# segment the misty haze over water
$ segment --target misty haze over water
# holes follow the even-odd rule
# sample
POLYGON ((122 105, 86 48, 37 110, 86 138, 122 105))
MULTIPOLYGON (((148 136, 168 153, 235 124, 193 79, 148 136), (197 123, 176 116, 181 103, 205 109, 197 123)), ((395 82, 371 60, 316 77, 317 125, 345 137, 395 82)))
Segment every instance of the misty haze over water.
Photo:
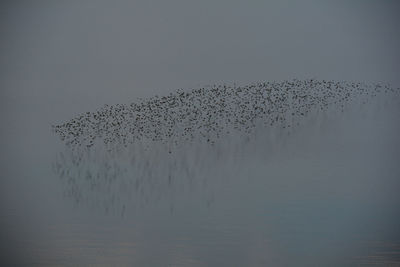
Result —
MULTIPOLYGON (((399 5, 394 1, 363 1, 341 2, 304 0, 294 3, 287 1, 252 2, 124 1, 21 2, 1 4, 0 29, 3 37, 0 47, 1 154, 0 263, 27 266, 85 266, 89 265, 144 266, 307 266, 396 265, 400 264, 399 201, 400 175, 399 80, 398 76, 400 39, 397 33, 399 5), (276 84, 290 82, 294 79, 390 85, 390 92, 362 98, 356 97, 346 105, 334 104, 322 112, 314 111, 291 120, 299 125, 289 131, 284 124, 256 128, 250 133, 222 134, 211 146, 208 137, 167 149, 157 143, 149 146, 142 140, 110 151, 100 145, 89 148, 66 145, 51 126, 62 125, 88 112, 93 113, 107 106, 128 106, 179 92, 189 93, 200 88, 231 87, 235 89, 262 83, 276 84)), ((273 118, 267 114, 258 118, 262 122, 273 118)), ((308 96, 317 93, 309 88, 308 96)), ((278 108, 276 115, 285 116, 278 108)))

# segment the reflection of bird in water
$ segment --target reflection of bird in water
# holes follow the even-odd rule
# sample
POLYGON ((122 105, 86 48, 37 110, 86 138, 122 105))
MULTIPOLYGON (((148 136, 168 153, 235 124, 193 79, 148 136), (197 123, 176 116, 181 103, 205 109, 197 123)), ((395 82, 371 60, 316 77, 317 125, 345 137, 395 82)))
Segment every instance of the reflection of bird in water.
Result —
POLYGON ((394 91, 389 86, 371 85, 349 82, 319 81, 311 79, 303 81, 299 80, 257 83, 239 87, 232 87, 225 85, 216 86, 194 90, 187 92, 181 90, 162 97, 155 96, 141 102, 128 105, 105 106, 97 111, 83 114, 65 123, 53 127, 56 133, 69 145, 73 147, 91 147, 96 141, 100 141, 107 145, 112 144, 128 145, 139 141, 148 142, 159 142, 171 145, 176 145, 184 141, 190 141, 197 137, 212 145, 220 138, 234 131, 246 134, 253 132, 257 125, 273 126, 278 124, 287 129, 293 128, 297 118, 303 117, 313 110, 325 110, 333 106, 343 110, 348 102, 357 96, 369 97, 381 91, 394 91))
POLYGON ((65 187, 64 195, 73 200, 75 204, 87 206, 97 209, 99 208, 109 213, 122 216, 132 210, 159 203, 166 204, 172 213, 174 206, 184 202, 185 197, 197 195, 210 209, 213 202, 214 191, 224 178, 213 173, 212 165, 218 162, 218 155, 210 155, 209 151, 200 152, 196 147, 185 153, 175 153, 174 157, 168 156, 167 151, 161 149, 155 153, 138 149, 134 154, 124 153, 111 153, 106 150, 68 149, 58 153, 53 164, 53 171, 61 180, 65 187))

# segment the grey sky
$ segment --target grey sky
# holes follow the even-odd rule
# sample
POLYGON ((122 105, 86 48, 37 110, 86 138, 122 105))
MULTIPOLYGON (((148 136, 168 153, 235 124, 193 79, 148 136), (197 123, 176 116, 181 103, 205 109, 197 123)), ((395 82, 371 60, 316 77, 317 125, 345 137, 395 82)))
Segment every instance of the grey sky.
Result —
POLYGON ((398 1, 277 1, 110 1, 89 0, 85 1, 11 1, 1 6, 1 28, 0 67, 2 110, 10 111, 15 104, 20 104, 45 107, 45 111, 52 110, 51 122, 68 119, 80 112, 94 109, 106 103, 132 102, 135 98, 165 93, 180 88, 191 88, 216 83, 244 83, 263 80, 277 80, 297 78, 316 78, 325 79, 390 82, 395 85, 399 84, 398 72, 400 65, 400 40, 398 32, 399 21, 396 16, 400 10, 398 1))

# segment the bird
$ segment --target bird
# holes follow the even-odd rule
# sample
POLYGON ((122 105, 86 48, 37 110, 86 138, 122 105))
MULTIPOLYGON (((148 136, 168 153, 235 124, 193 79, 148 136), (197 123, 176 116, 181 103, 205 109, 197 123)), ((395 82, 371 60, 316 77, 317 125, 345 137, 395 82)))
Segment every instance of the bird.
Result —
POLYGON ((192 142, 196 139, 204 140, 207 144, 214 145, 219 140, 235 132, 244 135, 251 135, 257 127, 279 127, 292 131, 300 118, 305 117, 314 112, 322 111, 333 108, 341 111, 355 99, 360 99, 364 102, 380 93, 396 91, 388 86, 355 82, 310 79, 304 80, 293 79, 279 82, 271 82, 265 81, 239 86, 235 83, 232 87, 226 84, 209 86, 185 91, 181 89, 164 96, 155 96, 129 104, 105 105, 97 110, 83 113, 63 123, 52 126, 52 130, 57 134, 66 145, 76 149, 91 149, 96 143, 101 143, 109 147, 126 146, 139 142, 146 143, 151 142, 168 146, 168 150, 172 151, 174 146, 187 142, 192 142))

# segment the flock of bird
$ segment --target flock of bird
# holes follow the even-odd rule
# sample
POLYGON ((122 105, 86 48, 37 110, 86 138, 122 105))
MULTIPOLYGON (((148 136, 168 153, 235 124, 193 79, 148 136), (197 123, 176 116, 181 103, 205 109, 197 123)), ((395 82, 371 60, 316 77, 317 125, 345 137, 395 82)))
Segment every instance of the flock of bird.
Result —
MULTIPOLYGON (((187 192, 194 193, 193 188, 198 188, 208 206, 212 204, 214 186, 219 183, 214 177, 224 177, 224 175, 215 175, 221 162, 235 166, 236 146, 248 148, 250 153, 255 153, 262 142, 249 143, 234 139, 231 143, 228 137, 237 134, 246 140, 261 127, 261 138, 269 144, 283 140, 282 131, 295 131, 298 124, 305 126, 303 118, 317 124, 319 114, 334 114, 358 105, 368 108, 373 105, 364 105, 376 96, 383 95, 387 99, 391 97, 390 92, 400 93, 387 85, 346 82, 321 81, 309 79, 278 82, 267 82, 251 84, 246 86, 234 86, 220 85, 188 91, 179 90, 166 96, 152 98, 128 105, 105 106, 94 112, 88 112, 62 124, 52 127, 67 145, 66 150, 58 154, 53 165, 53 171, 67 184, 65 194, 75 200, 77 204, 82 202, 94 207, 104 207, 105 211, 120 213, 122 217, 129 204, 138 207, 156 199, 169 200, 172 211, 177 197, 187 192), (214 144, 226 144, 224 148, 210 149, 214 144), (134 149, 114 149, 132 145, 134 149), (272 132, 276 139, 264 135, 272 132), (210 176, 214 184, 207 187, 210 176), (147 149, 147 144, 153 144, 152 149, 147 149), (104 153, 103 144, 109 153, 104 153), (227 139, 227 143, 217 142, 227 139)), ((321 116, 322 122, 327 117, 321 116)))
POLYGON ((138 142, 160 142, 172 146, 199 138, 213 145, 219 138, 223 138, 233 132, 248 134, 252 133, 256 127, 261 125, 267 127, 275 125, 290 129, 296 126, 300 117, 304 117, 313 110, 325 110, 331 107, 342 109, 353 99, 357 98, 366 101, 379 93, 394 91, 390 86, 386 85, 331 81, 308 79, 310 80, 294 80, 279 82, 264 82, 256 83, 245 86, 233 86, 221 85, 187 91, 179 90, 166 96, 160 97, 156 96, 130 105, 120 104, 113 106, 105 106, 94 112, 88 112, 62 124, 53 126, 54 130, 69 147, 91 147, 99 141, 108 146, 115 144, 126 146, 138 142))

